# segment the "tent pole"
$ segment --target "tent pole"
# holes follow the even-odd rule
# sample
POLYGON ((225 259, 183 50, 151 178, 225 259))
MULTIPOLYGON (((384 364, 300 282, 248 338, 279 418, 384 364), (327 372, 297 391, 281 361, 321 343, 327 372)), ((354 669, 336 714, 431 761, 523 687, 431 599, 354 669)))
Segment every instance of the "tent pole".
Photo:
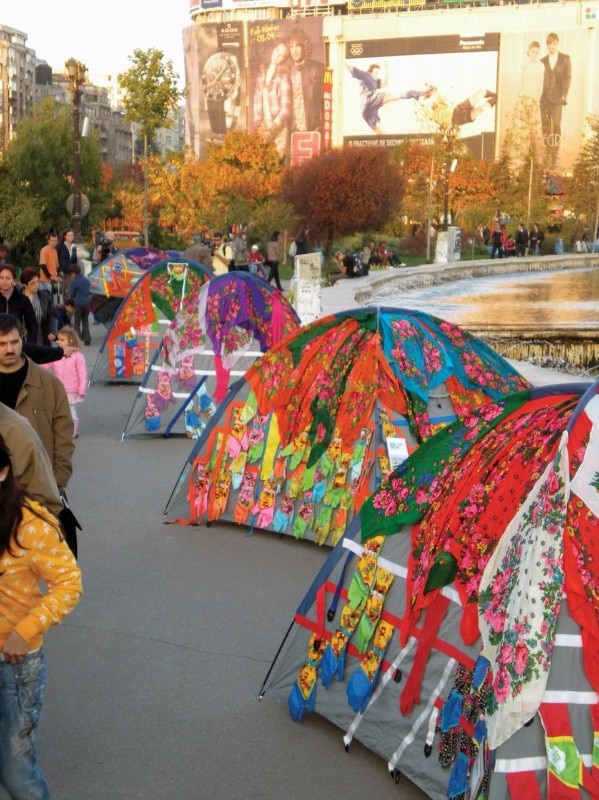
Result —
POLYGON ((258 696, 258 700, 261 700, 266 692, 265 687, 281 652, 292 629, 296 621, 293 619, 289 626, 285 635, 278 649, 267 673, 265 677, 258 696))

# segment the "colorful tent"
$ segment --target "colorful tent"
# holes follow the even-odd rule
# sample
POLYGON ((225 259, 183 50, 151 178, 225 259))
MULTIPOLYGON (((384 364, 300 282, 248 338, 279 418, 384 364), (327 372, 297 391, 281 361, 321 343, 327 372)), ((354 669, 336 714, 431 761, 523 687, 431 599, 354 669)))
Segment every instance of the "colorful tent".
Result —
POLYGON ((213 278, 201 288, 196 303, 185 303, 167 328, 143 379, 129 416, 123 435, 157 434, 167 436, 173 433, 181 433, 197 439, 228 390, 229 377, 242 375, 255 359, 285 336, 299 329, 300 325, 296 312, 282 293, 251 273, 233 272, 213 278))
POLYGON ((167 520, 195 524, 219 518, 333 545, 343 534, 350 519, 386 474, 434 431, 474 407, 529 385, 513 368, 486 345, 453 325, 420 312, 371 307, 328 316, 287 337, 255 363, 221 406, 192 451, 164 512, 167 520))
POLYGON ((165 256, 160 250, 142 247, 136 247, 119 250, 94 267, 88 275, 91 285, 90 289, 92 294, 108 297, 125 297, 142 274, 148 269, 158 264, 164 260, 165 256))
POLYGON ((294 620, 260 691, 285 696, 294 721, 314 710, 343 729, 346 750, 355 738, 386 760, 396 779, 402 772, 431 798, 582 798, 599 796, 599 383, 555 386, 523 392, 478 408, 429 439, 367 500, 342 542, 332 551, 297 610, 294 620))
POLYGON ((99 350, 89 383, 101 381, 140 383, 169 323, 186 304, 196 307, 201 287, 211 278, 211 272, 199 264, 190 261, 169 259, 163 261, 139 274, 138 278, 118 307, 99 350))

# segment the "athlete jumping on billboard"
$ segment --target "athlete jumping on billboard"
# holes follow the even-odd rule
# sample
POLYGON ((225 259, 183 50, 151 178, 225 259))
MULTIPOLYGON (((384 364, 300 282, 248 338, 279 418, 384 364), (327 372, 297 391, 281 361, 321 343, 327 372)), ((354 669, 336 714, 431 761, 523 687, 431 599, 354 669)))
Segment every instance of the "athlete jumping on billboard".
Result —
POLYGON ((363 118, 372 130, 378 134, 384 133, 380 127, 380 120, 379 111, 382 106, 388 103, 406 99, 417 99, 430 97, 435 91, 435 87, 428 85, 422 90, 410 90, 406 92, 393 91, 383 86, 382 70, 379 64, 373 63, 364 71, 347 63, 346 66, 352 77, 359 81, 360 87, 360 103, 363 118))
POLYGON ((449 101, 435 89, 425 99, 421 99, 420 103, 427 117, 437 124, 442 129, 447 130, 453 127, 458 127, 475 121, 481 114, 495 106, 497 98, 496 93, 483 89, 479 90, 458 104, 449 101))

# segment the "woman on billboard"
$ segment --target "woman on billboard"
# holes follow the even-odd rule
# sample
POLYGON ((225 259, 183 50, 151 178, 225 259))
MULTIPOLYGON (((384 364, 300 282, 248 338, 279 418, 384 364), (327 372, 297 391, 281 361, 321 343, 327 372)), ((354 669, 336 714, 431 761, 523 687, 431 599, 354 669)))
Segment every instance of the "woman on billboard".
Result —
POLYGON ((274 141, 280 156, 285 158, 288 142, 289 124, 292 107, 292 101, 291 82, 289 70, 289 51, 287 46, 284 42, 280 42, 274 46, 269 63, 261 65, 258 73, 254 95, 254 124, 256 129, 261 131, 266 137, 274 141))

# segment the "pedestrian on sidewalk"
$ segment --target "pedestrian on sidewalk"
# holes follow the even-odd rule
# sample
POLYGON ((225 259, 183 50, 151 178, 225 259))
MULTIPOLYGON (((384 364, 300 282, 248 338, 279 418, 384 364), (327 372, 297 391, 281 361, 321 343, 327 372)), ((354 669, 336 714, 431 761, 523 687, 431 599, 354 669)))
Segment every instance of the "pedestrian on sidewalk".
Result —
POLYGON ((0 783, 11 798, 50 798, 46 777, 38 763, 36 741, 46 681, 43 635, 51 626, 59 623, 77 605, 82 593, 81 572, 62 534, 58 520, 45 508, 27 495, 15 479, 9 449, 0 436, 0 571, 1 575, 0 608, 0 783), (42 594, 41 581, 46 588, 42 594))
POLYGON ((77 334, 87 347, 91 344, 91 337, 89 327, 89 318, 91 299, 91 284, 89 278, 82 274, 80 266, 76 264, 71 267, 71 273, 73 277, 70 287, 70 294, 74 304, 74 328, 77 334))
POLYGON ((265 265, 269 267, 269 272, 267 280, 269 284, 274 280, 276 288, 282 291, 282 287, 279 274, 280 248, 280 233, 278 230, 273 232, 267 244, 267 257, 265 263, 265 265))
POLYGON ((71 356, 46 364, 45 367, 53 372, 63 385, 66 391, 73 423, 73 439, 78 438, 79 420, 76 405, 83 402, 87 390, 88 382, 87 365, 84 357, 80 350, 81 342, 76 332, 72 326, 65 326, 58 331, 57 337, 58 345, 64 349, 69 347, 72 351, 71 356))

